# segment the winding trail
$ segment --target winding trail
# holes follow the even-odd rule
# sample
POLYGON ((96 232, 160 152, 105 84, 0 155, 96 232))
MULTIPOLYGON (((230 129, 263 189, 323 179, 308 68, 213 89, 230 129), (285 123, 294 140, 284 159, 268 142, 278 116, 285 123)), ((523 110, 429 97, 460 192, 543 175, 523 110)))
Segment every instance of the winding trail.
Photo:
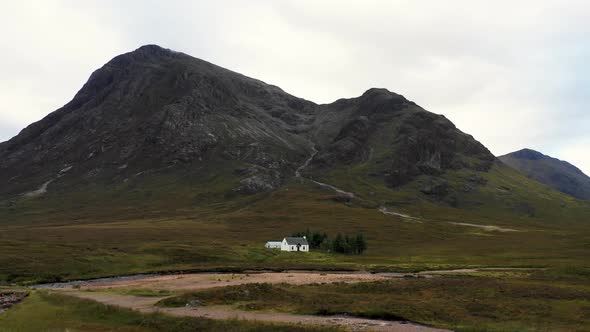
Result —
POLYGON ((310 156, 301 166, 296 169, 295 174, 295 178, 303 178, 312 182, 313 183, 336 192, 341 195, 351 199, 355 197, 354 193, 345 191, 332 185, 317 181, 310 178, 306 178, 301 176, 301 172, 306 168, 307 168, 315 156, 318 152, 314 145, 312 145, 312 152, 310 156))
POLYGON ((302 171, 309 166, 310 163, 318 152, 318 151, 315 147, 315 145, 312 145, 312 152, 310 156, 301 166, 296 169, 295 173, 295 177, 297 178, 301 178, 301 171, 302 171))
POLYGON ((487 231, 511 232, 517 232, 519 231, 515 229, 505 228, 493 225, 483 225, 466 223, 454 222, 449 222, 447 223, 459 226, 471 227, 480 228, 487 231))
MULTIPOLYGON (((445 223, 456 226, 460 226, 474 228, 478 228, 490 232, 520 232, 521 230, 514 229, 502 227, 494 225, 485 225, 468 223, 460 222, 454 222, 446 221, 445 223)), ((390 210, 389 208, 382 206, 378 208, 380 212, 386 215, 390 215, 399 217, 421 223, 421 222, 425 221, 429 221, 429 220, 421 218, 411 216, 407 214, 402 213, 390 210)))
POLYGON ((386 215, 391 215, 401 217, 407 219, 416 220, 414 221, 422 222, 423 219, 421 218, 415 217, 405 214, 398 212, 393 211, 387 208, 387 207, 382 206, 377 209, 380 211, 380 212, 386 215))
MULTIPOLYGON (((316 181, 310 178, 304 178, 301 174, 309 165, 318 152, 314 145, 311 145, 312 152, 309 158, 300 166, 295 170, 295 177, 305 179, 317 185, 334 191, 340 195, 349 199, 355 198, 355 194, 351 192, 348 192, 329 184, 316 181)), ((447 223, 456 226, 479 228, 486 231, 495 232, 518 232, 519 230, 492 225, 484 225, 459 222, 445 222, 447 223)), ((421 223, 428 220, 392 210, 384 206, 380 206, 376 209, 383 214, 399 217, 421 223)), ((373 151, 371 150, 369 159, 371 158, 373 151)))

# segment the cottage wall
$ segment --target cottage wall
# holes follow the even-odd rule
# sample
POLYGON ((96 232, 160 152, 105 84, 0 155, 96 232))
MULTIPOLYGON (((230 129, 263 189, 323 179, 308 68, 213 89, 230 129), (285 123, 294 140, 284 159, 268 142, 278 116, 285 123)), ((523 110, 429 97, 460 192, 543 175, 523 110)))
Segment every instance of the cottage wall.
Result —
POLYGON ((282 243, 281 244, 281 251, 291 251, 290 248, 290 247, 287 243, 286 239, 283 239, 282 243))

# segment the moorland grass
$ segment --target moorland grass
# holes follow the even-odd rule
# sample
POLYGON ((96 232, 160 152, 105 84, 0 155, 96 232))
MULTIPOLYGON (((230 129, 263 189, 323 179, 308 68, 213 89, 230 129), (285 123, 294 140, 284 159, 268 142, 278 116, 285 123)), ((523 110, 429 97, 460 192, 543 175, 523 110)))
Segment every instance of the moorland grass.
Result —
MULTIPOLYGON (((187 172, 186 177, 162 174, 115 185, 94 183, 73 193, 52 193, 36 199, 22 199, 15 202, 0 201, 0 281, 24 284, 151 272, 264 269, 357 269, 377 271, 408 271, 473 267, 573 267, 586 265, 590 243, 590 225, 587 221, 590 206, 532 181, 505 167, 496 166, 486 173, 478 173, 489 182, 467 193, 458 190, 458 208, 417 195, 424 179, 393 189, 355 169, 332 171, 324 180, 346 189, 354 188, 357 198, 346 205, 331 191, 303 180, 294 180, 273 192, 247 196, 221 194, 235 183, 235 176, 223 177, 236 166, 220 165, 219 171, 209 170, 202 177, 187 172), (328 233, 363 233, 368 243, 368 250, 361 255, 346 255, 317 251, 305 255, 264 249, 264 243, 307 228, 328 233), (450 224, 450 222, 503 226, 517 232, 497 232, 450 224), (415 220, 382 214, 375 208, 380 205, 420 218, 415 220), (535 209, 532 217, 523 202, 528 201, 535 209)), ((445 177, 453 185, 474 174, 461 170, 446 172, 445 177)))
POLYGON ((484 272, 477 276, 450 276, 434 278, 414 278, 377 282, 349 284, 341 283, 317 284, 297 286, 285 284, 251 284, 225 287, 188 293, 162 300, 158 305, 167 306, 182 306, 188 302, 197 299, 208 305, 232 305, 243 310, 274 310, 293 313, 322 315, 345 314, 361 317, 412 321, 460 331, 586 331, 590 325, 590 281, 585 270, 573 274, 559 270, 523 272, 506 272, 501 276, 484 272))
POLYGON ((435 206, 427 202, 418 203, 410 212, 425 219, 419 222, 382 214, 377 209, 354 205, 349 207, 333 200, 334 196, 319 189, 293 184, 250 203, 240 209, 215 213, 199 208, 183 212, 183 216, 132 218, 126 215, 103 219, 72 222, 65 212, 48 215, 46 222, 31 223, 3 222, 0 226, 0 281, 27 283, 90 278, 146 272, 263 269, 336 269, 401 270, 405 271, 470 267, 536 267, 583 266, 587 260, 590 241, 590 224, 566 219, 557 221, 535 218, 516 219, 483 217, 476 212, 435 206), (330 234, 343 232, 364 234, 370 248, 362 255, 346 255, 315 251, 308 254, 288 253, 264 249, 264 243, 306 228, 319 229, 330 234), (519 232, 492 232, 470 227, 451 225, 449 221, 497 225, 517 229, 519 232))

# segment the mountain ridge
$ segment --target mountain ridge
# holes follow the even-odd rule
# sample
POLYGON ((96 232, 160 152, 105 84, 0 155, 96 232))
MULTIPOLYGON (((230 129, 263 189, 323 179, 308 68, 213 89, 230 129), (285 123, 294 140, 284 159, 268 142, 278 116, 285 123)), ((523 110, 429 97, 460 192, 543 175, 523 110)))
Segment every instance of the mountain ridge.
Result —
POLYGON ((377 174, 392 186, 401 185, 422 174, 436 175, 445 169, 471 167, 486 169, 495 159, 483 145, 461 132, 446 118, 426 111, 402 96, 381 88, 370 88, 357 98, 340 99, 333 103, 320 105, 291 95, 279 88, 187 55, 152 45, 146 45, 128 53, 117 56, 92 74, 87 82, 70 102, 41 120, 30 125, 9 141, 0 144, 1 168, 8 178, 34 179, 29 183, 18 186, 10 193, 27 192, 59 177, 75 173, 80 177, 97 178, 104 174, 109 180, 127 176, 132 169, 137 173, 178 163, 201 161, 205 158, 219 158, 248 164, 242 186, 235 190, 252 193, 275 189, 310 155, 312 145, 319 148, 316 158, 311 160, 309 169, 321 173, 336 165, 362 162, 370 153, 365 145, 382 123, 400 122, 405 139, 387 143, 399 150, 409 162, 392 160, 390 153, 385 161, 390 164, 377 174), (479 166, 466 162, 462 152, 480 158, 479 166), (436 134, 416 128, 426 124, 431 125, 436 134), (445 136, 448 144, 440 144, 441 135, 445 136))

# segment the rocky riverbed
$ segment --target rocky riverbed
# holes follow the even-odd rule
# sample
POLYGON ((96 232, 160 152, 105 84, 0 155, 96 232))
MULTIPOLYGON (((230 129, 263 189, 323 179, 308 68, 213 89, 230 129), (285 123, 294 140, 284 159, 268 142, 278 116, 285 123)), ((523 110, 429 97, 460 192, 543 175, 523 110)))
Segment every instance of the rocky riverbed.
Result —
POLYGON ((23 300, 27 295, 27 293, 21 292, 7 292, 3 293, 0 293, 0 313, 1 313, 9 309, 9 308, 23 300))

